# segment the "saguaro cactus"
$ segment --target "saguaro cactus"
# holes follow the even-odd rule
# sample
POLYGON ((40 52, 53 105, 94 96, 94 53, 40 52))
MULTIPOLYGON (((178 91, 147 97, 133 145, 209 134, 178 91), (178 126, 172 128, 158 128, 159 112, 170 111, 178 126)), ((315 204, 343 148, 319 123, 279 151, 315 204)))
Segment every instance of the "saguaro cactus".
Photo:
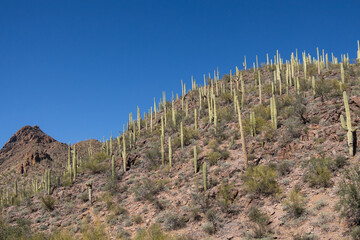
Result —
POLYGON ((351 120, 350 110, 348 102, 348 98, 345 90, 343 93, 343 99, 345 108, 346 118, 346 123, 342 114, 340 117, 342 128, 347 131, 347 137, 348 141, 349 153, 351 156, 354 156, 356 151, 356 145, 355 146, 353 145, 357 143, 353 141, 353 136, 356 131, 358 128, 353 129, 352 127, 351 120))
POLYGON ((68 164, 67 168, 68 166, 68 170, 70 177, 71 180, 72 178, 72 172, 71 157, 71 145, 69 142, 68 149, 68 164))
POLYGON ((169 165, 171 169, 172 165, 172 150, 171 137, 168 138, 168 143, 169 147, 168 145, 169 149, 169 165))
POLYGON ((74 145, 73 154, 73 176, 74 180, 76 179, 77 175, 77 163, 76 152, 76 148, 74 145))
POLYGON ((345 82, 345 78, 344 69, 343 63, 340 63, 341 75, 341 81, 344 85, 345 82))
POLYGON ((116 176, 115 173, 115 157, 113 154, 111 163, 112 167, 112 179, 114 180, 116 176))
POLYGON ((198 109, 194 108, 194 126, 196 132, 197 130, 197 110, 198 109))
POLYGON ((255 136, 256 134, 256 123, 255 112, 251 112, 250 115, 250 124, 251 136, 255 136))
POLYGON ((248 166, 247 157, 246 146, 244 133, 243 129, 241 113, 240 106, 239 102, 237 100, 237 105, 238 119, 239 125, 241 136, 242 145, 243 155, 245 167, 246 169, 248 166))
POLYGON ((197 172, 197 148, 198 147, 194 146, 194 170, 196 174, 197 172))
POLYGON ((271 115, 271 119, 274 129, 277 129, 277 113, 276 104, 275 95, 273 95, 273 96, 270 100, 271 115))
POLYGON ((181 149, 185 148, 184 147, 184 139, 183 128, 183 124, 181 121, 180 126, 180 131, 181 145, 181 149))
POLYGON ((162 163, 164 166, 165 156, 164 143, 165 139, 164 126, 163 119, 163 115, 161 118, 161 134, 160 139, 161 137, 160 141, 161 139, 161 151, 162 163))
POLYGON ((315 78, 316 77, 312 76, 312 85, 313 95, 316 95, 316 85, 315 78))
POLYGON ((203 165, 203 181, 204 189, 206 192, 207 188, 207 171, 206 162, 204 162, 203 165))
POLYGON ((88 186, 89 200, 90 204, 92 205, 92 192, 93 182, 91 179, 90 181, 86 183, 87 188, 88 186))
POLYGON ((123 163, 123 169, 125 173, 126 171, 126 158, 127 160, 126 146, 125 133, 123 133, 123 149, 122 153, 123 163))

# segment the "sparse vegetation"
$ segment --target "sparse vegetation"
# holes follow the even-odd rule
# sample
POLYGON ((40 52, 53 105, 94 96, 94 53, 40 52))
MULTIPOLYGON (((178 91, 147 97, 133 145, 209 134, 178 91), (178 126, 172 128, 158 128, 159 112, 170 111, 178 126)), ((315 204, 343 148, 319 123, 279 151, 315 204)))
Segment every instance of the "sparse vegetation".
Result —
POLYGON ((288 196, 284 202, 284 206, 285 208, 291 216, 298 217, 305 211, 305 207, 306 201, 303 195, 295 188, 296 189, 291 190, 288 196))
POLYGON ((49 196, 44 196, 46 197, 41 196, 40 199, 43 206, 47 211, 53 211, 54 209, 56 200, 53 197, 49 196))
POLYGON ((264 237, 267 233, 267 227, 266 227, 269 221, 269 218, 266 213, 262 212, 262 211, 255 207, 253 207, 249 210, 248 215, 249 219, 254 225, 253 224, 254 236, 255 238, 259 238, 264 237))
POLYGON ((244 186, 248 192, 248 193, 253 194, 263 194, 267 195, 275 193, 279 191, 280 190, 276 180, 277 178, 277 174, 276 169, 273 168, 268 166, 262 165, 258 165, 260 166, 251 167, 247 170, 243 176, 244 182, 244 186))
POLYGON ((353 224, 360 225, 360 201, 359 203, 360 195, 360 166, 358 165, 345 171, 342 181, 340 182, 337 194, 339 198, 339 202, 337 204, 336 209, 341 212, 341 216, 346 218, 348 222, 353 224))

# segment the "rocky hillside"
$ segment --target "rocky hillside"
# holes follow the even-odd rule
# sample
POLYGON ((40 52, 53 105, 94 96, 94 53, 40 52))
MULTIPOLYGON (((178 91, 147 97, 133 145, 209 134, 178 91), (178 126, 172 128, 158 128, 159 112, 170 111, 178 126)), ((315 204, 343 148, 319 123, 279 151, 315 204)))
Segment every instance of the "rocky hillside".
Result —
POLYGON ((2 177, 4 181, 2 200, 2 227, 8 230, 11 226, 19 231, 31 226, 31 231, 26 232, 28 238, 32 237, 59 239, 251 239, 359 239, 360 209, 356 200, 360 193, 358 188, 360 172, 357 168, 359 159, 356 129, 360 120, 360 65, 351 63, 345 56, 341 65, 335 58, 330 62, 324 59, 317 61, 305 56, 306 66, 293 56, 290 62, 279 60, 274 64, 265 64, 260 68, 237 71, 235 75, 226 74, 220 79, 217 74, 203 85, 197 85, 194 79, 191 92, 183 89, 183 95, 168 102, 164 96, 155 111, 133 120, 131 115, 125 132, 116 138, 111 137, 102 144, 94 140, 76 144, 71 148, 69 165, 68 146, 58 142, 42 133, 38 127, 25 127, 13 136, 0 152, 2 177), (31 186, 21 188, 14 194, 13 180, 9 182, 9 172, 16 171, 19 183, 33 178, 26 173, 34 171, 44 158, 49 165, 45 168, 55 172, 50 177, 49 191, 46 179, 41 181, 41 186, 34 191, 31 186))

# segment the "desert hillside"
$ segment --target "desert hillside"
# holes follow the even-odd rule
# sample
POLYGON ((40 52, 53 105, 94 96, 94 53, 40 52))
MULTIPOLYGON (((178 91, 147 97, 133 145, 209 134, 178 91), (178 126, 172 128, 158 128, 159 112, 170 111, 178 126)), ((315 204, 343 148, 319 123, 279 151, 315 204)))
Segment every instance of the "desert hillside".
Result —
POLYGON ((243 68, 220 76, 218 69, 200 80, 193 79, 190 87, 181 82, 182 95, 164 93, 159 103, 150 101, 148 114, 130 114, 128 122, 119 136, 110 135, 101 142, 94 139, 70 145, 58 142, 35 126, 25 126, 12 136, 0 151, 0 185, 1 207, 0 239, 230 239, 360 239, 360 178, 357 128, 360 124, 360 49, 357 60, 350 60, 346 54, 338 59, 323 52, 314 57, 307 53, 293 53, 287 61, 278 54, 264 64, 243 62, 243 68))

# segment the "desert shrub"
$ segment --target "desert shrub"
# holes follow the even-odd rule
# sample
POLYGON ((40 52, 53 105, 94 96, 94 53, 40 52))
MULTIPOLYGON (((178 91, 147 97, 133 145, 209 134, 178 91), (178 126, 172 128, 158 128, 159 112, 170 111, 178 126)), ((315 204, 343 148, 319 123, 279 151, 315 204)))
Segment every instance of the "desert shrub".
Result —
POLYGON ((268 166, 262 165, 261 165, 253 167, 249 167, 243 176, 244 184, 245 187, 248 192, 248 193, 255 194, 266 194, 266 195, 278 192, 279 191, 279 187, 276 180, 277 176, 277 174, 276 169, 273 168, 268 166))
POLYGON ((108 192, 112 195, 117 195, 115 194, 119 193, 119 188, 117 184, 118 184, 118 182, 116 178, 115 179, 111 177, 108 177, 104 187, 104 190, 108 192))
POLYGON ((218 122, 216 127, 213 127, 209 128, 209 137, 213 136, 217 141, 221 142, 227 139, 228 139, 229 136, 226 130, 226 128, 225 121, 221 121, 219 122, 218 122))
POLYGON ((197 207, 192 207, 190 210, 190 216, 192 220, 197 221, 201 220, 200 209, 197 207))
POLYGON ((227 122, 232 121, 236 115, 234 112, 234 108, 233 105, 228 106, 219 108, 218 113, 218 118, 221 120, 223 120, 227 122))
POLYGON ((320 238, 317 235, 308 233, 299 233, 293 236, 293 240, 316 240, 320 238))
POLYGON ((354 227, 351 231, 351 235, 352 239, 356 240, 360 240, 360 226, 358 226, 354 227))
POLYGON ((305 211, 305 207, 306 201, 302 194, 296 189, 293 189, 290 193, 286 200, 283 202, 285 209, 291 216, 298 217, 305 211))
POLYGON ((158 143, 153 143, 149 149, 145 151, 145 157, 147 161, 146 162, 146 167, 149 169, 154 169, 158 167, 161 163, 161 159, 160 144, 158 143))
POLYGON ((205 212, 205 216, 207 220, 213 224, 215 226, 216 226, 219 220, 219 217, 217 212, 215 208, 211 208, 205 212))
POLYGON ((276 99, 277 100, 277 104, 276 105, 279 112, 283 112, 282 111, 284 108, 293 106, 296 100, 297 99, 293 96, 289 95, 283 95, 283 96, 276 99))
POLYGON ((9 240, 22 239, 26 239, 31 238, 31 234, 30 223, 29 221, 23 219, 19 219, 16 221, 16 225, 9 225, 5 220, 1 219, 0 220, 0 240, 6 240, 11 239, 9 240))
POLYGON ((258 105, 253 108, 253 112, 254 111, 256 117, 259 117, 265 120, 269 120, 271 117, 271 112, 269 107, 262 105, 258 105))
POLYGON ((83 192, 80 196, 80 198, 83 202, 87 202, 89 199, 89 195, 87 191, 83 192))
POLYGON ((133 217, 132 221, 136 223, 137 224, 139 224, 143 222, 143 220, 141 216, 142 215, 137 215, 133 217))
POLYGON ((230 155, 228 151, 223 149, 220 149, 219 144, 220 143, 216 140, 215 140, 208 142, 208 148, 212 149, 211 150, 207 155, 207 159, 208 159, 211 166, 216 165, 218 161, 222 160, 226 160, 229 156, 230 155))
POLYGON ((90 224, 85 221, 82 224, 81 229, 82 239, 85 240, 105 240, 109 239, 105 230, 105 228, 101 223, 99 220, 96 220, 94 224, 90 224))
POLYGON ((164 228, 167 230, 176 230, 182 228, 186 225, 186 218, 176 213, 167 213, 164 219, 164 228))
POLYGON ((256 207, 252 207, 249 211, 248 214, 249 220, 253 223, 255 224, 253 225, 254 231, 254 237, 256 238, 260 238, 266 235, 267 231, 266 227, 269 221, 269 219, 268 215, 257 208, 256 207))
POLYGON ((348 222, 353 224, 360 225, 360 187, 359 189, 360 183, 360 166, 358 164, 352 168, 346 170, 344 174, 342 179, 339 184, 339 189, 337 193, 339 200, 336 206, 336 210, 340 212, 341 216, 347 218, 348 222))
POLYGON ((61 185, 65 187, 67 187, 71 186, 73 182, 72 183, 72 178, 70 173, 68 172, 67 171, 62 179, 61 177, 61 185))
POLYGON ((293 162, 292 162, 289 160, 285 160, 276 165, 278 173, 281 177, 282 176, 289 174, 291 170, 292 165, 293 167, 293 162))
POLYGON ((55 230, 51 235, 49 238, 51 240, 71 240, 75 239, 73 235, 75 235, 71 233, 67 230, 55 230))
POLYGON ((229 92, 223 92, 222 94, 221 92, 220 98, 221 102, 226 103, 224 104, 228 104, 231 103, 233 101, 233 97, 231 93, 229 92))
POLYGON ((134 240, 172 240, 173 238, 169 235, 167 233, 163 232, 159 224, 153 224, 146 230, 142 229, 138 230, 134 238, 134 240))
POLYGON ((231 192, 233 188, 233 184, 229 184, 227 181, 223 181, 220 187, 219 192, 219 197, 217 201, 221 209, 224 213, 228 213, 232 212, 232 204, 233 200, 234 200, 232 195, 231 192))
POLYGON ((199 192, 195 192, 197 193, 191 193, 192 204, 195 206, 204 213, 209 209, 210 205, 210 200, 206 194, 199 192))
POLYGON ((318 70, 317 71, 317 67, 316 64, 308 64, 307 67, 307 76, 314 76, 316 75, 318 70))
MULTIPOLYGON (((255 128, 256 134, 257 134, 264 131, 265 130, 272 125, 266 120, 260 116, 257 116, 255 113, 255 128)), ((247 118, 243 119, 243 125, 244 133, 246 136, 250 136, 251 133, 250 118, 247 118)))
POLYGON ((321 97, 322 101, 323 101, 328 98, 331 91, 333 87, 332 85, 327 82, 324 78, 320 78, 322 79, 316 81, 315 87, 315 91, 316 91, 315 97, 321 97))
POLYGON ((201 226, 204 232, 205 232, 210 235, 211 235, 215 234, 216 230, 215 226, 210 222, 207 222, 205 223, 201 226))
POLYGON ((42 205, 47 211, 51 211, 54 210, 55 205, 55 201, 56 201, 53 197, 49 196, 44 196, 46 197, 41 196, 40 198, 42 205))
POLYGON ((212 150, 208 153, 207 157, 209 160, 210 166, 216 165, 220 160, 226 160, 229 156, 229 152, 225 150, 221 150, 217 149, 219 150, 212 150))
POLYGON ((345 156, 341 155, 337 155, 334 160, 334 167, 332 168, 337 169, 339 169, 345 166, 346 164, 347 166, 347 158, 345 156))
POLYGON ((264 140, 271 142, 275 140, 276 135, 276 131, 271 125, 267 125, 264 129, 264 137, 263 141, 264 140))
POLYGON ((136 201, 142 201, 147 200, 153 202, 156 198, 157 193, 163 190, 164 184, 161 180, 157 182, 152 180, 148 178, 144 178, 143 180, 136 183, 132 190, 134 192, 136 201))
POLYGON ((86 162, 84 162, 83 167, 84 169, 88 169, 89 170, 93 173, 98 173, 102 172, 106 170, 106 167, 104 161, 110 158, 109 157, 105 152, 100 152, 95 154, 86 162))
POLYGON ((307 171, 305 175, 305 180, 309 182, 311 186, 329 187, 331 178, 332 175, 331 170, 332 166, 333 168, 333 163, 332 159, 329 158, 324 155, 318 158, 312 156, 307 166, 307 171))
POLYGON ((289 134, 293 140, 294 137, 295 138, 299 138, 301 135, 301 133, 303 126, 299 120, 294 118, 289 118, 291 119, 286 120, 284 125, 286 126, 287 130, 287 134, 289 134))

